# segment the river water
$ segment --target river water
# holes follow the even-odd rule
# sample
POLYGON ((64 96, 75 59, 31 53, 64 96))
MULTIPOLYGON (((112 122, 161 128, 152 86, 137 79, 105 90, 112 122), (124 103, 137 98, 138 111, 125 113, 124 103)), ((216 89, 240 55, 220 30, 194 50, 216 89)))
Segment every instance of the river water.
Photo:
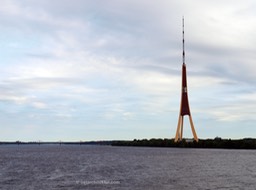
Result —
POLYGON ((92 146, 82 145, 1 145, 0 148, 0 189, 8 190, 51 189, 55 190, 76 189, 105 190, 105 189, 128 190, 200 190, 213 189, 238 190, 243 189, 256 190, 256 150, 232 150, 210 149, 151 148, 131 147, 92 146))

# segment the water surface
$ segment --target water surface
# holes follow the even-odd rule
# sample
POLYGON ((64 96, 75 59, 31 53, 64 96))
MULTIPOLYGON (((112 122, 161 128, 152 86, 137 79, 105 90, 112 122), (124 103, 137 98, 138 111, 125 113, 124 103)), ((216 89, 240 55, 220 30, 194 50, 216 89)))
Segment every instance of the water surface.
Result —
POLYGON ((256 186, 256 150, 232 150, 210 149, 190 149, 168 148, 117 147, 105 146, 69 145, 0 145, 0 189, 56 189, 85 189, 100 190, 105 189, 128 190, 135 189, 178 190, 219 189, 235 190, 242 189, 255 190, 256 186))

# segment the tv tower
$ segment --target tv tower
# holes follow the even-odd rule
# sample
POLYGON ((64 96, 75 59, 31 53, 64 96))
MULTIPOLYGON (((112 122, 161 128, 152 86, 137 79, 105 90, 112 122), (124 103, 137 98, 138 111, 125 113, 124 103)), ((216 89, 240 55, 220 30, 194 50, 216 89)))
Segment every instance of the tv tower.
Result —
POLYGON ((191 128, 193 134, 194 140, 198 142, 198 138, 195 130, 191 114, 189 106, 188 96, 187 83, 186 69, 185 58, 185 49, 184 30, 184 18, 183 16, 182 23, 182 30, 183 42, 182 40, 183 46, 183 51, 182 55, 183 59, 182 70, 182 75, 181 94, 181 99, 180 110, 177 128, 175 138, 175 142, 181 141, 183 137, 183 128, 184 116, 188 114, 191 128))

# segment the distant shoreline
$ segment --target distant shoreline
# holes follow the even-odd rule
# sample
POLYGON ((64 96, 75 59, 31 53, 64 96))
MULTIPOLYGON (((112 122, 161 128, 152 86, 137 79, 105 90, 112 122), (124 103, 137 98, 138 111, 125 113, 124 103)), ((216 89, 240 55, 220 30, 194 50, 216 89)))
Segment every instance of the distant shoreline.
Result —
POLYGON ((92 141, 84 141, 70 142, 66 141, 44 142, 40 141, 34 142, 26 142, 18 141, 12 142, 0 141, 0 146, 3 145, 44 145, 48 144, 63 145, 101 145, 118 146, 151 147, 166 147, 189 148, 207 148, 230 149, 256 149, 256 139, 250 138, 239 139, 235 140, 229 139, 222 139, 218 137, 214 138, 216 139, 201 139, 197 142, 192 139, 183 139, 182 141, 178 142, 174 142, 174 139, 146 139, 136 140, 138 139, 130 140, 114 140, 92 141))
POLYGON ((112 146, 127 146, 148 147, 167 147, 188 148, 200 148, 231 149, 256 149, 256 139, 251 138, 247 138, 235 140, 229 139, 222 139, 218 137, 214 138, 216 139, 201 139, 197 142, 192 139, 183 139, 183 140, 179 142, 175 142, 174 139, 146 139, 138 140, 134 139, 133 141, 117 141, 112 143, 112 146))
POLYGON ((0 146, 3 145, 48 145, 46 144, 51 145, 112 145, 113 141, 73 141, 75 142, 67 141, 49 141, 45 142, 41 141, 31 141, 27 142, 23 141, 0 141, 0 146))

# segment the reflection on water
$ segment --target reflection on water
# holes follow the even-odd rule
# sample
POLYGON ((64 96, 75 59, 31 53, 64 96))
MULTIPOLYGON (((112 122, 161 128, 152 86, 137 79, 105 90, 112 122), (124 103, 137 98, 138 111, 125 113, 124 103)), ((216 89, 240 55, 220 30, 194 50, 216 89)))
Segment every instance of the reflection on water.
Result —
POLYGON ((114 147, 108 146, 64 145, 60 146, 56 145, 22 145, 18 146, 14 145, 2 145, 0 148, 0 189, 106 189, 155 189, 159 190, 182 189, 194 190, 201 189, 250 189, 254 190, 256 186, 256 166, 254 162, 256 159, 256 151, 252 150, 230 150, 208 149, 194 149, 160 148, 114 147))

